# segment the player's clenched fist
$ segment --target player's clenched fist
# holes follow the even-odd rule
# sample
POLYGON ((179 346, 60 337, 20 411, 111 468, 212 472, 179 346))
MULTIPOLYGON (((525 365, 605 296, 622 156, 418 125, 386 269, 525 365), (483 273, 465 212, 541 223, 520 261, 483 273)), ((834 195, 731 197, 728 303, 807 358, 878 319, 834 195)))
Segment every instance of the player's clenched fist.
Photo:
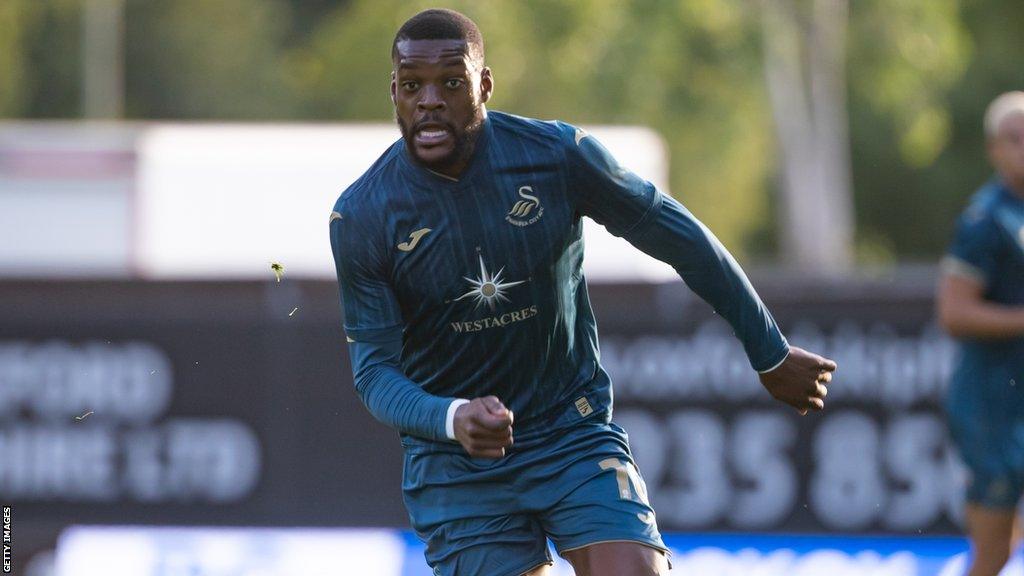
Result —
POLYGON ((819 410, 824 409, 824 400, 828 391, 826 386, 832 379, 832 373, 838 368, 834 361, 796 347, 791 347, 789 356, 777 367, 769 372, 760 374, 761 382, 773 397, 794 407, 803 415, 810 409, 819 410))
POLYGON ((491 458, 499 458, 505 456, 505 449, 513 444, 512 430, 513 415, 495 395, 475 399, 457 408, 454 417, 454 433, 459 442, 472 457, 491 458))

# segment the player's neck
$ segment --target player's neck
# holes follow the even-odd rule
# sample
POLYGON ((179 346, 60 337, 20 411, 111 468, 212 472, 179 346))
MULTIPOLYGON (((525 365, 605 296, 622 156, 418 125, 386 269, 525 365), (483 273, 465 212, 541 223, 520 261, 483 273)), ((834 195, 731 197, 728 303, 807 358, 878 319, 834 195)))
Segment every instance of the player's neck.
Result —
MULTIPOLYGON (((486 118, 486 114, 479 127, 466 135, 466 142, 458 160, 447 166, 443 167, 429 167, 421 163, 419 164, 426 170, 440 177, 456 182, 458 182, 467 171, 480 147, 479 144, 485 130, 486 118)), ((418 162, 414 155, 413 160, 418 162)))
POLYGON ((475 152, 477 135, 473 135, 467 140, 464 150, 457 161, 448 166, 444 167, 431 168, 424 166, 425 169, 443 178, 457 182, 463 175, 469 166, 475 152))

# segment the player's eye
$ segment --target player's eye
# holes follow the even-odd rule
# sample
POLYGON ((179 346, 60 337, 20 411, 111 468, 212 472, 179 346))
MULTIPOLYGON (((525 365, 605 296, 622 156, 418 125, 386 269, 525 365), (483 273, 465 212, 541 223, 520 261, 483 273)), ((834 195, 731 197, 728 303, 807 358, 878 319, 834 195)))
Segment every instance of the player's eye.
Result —
POLYGON ((450 89, 456 89, 460 87, 464 84, 464 80, 460 78, 452 78, 445 81, 445 86, 450 89))
POLYGON ((401 85, 404 90, 412 92, 417 90, 419 87, 419 83, 415 81, 406 81, 401 83, 401 85))

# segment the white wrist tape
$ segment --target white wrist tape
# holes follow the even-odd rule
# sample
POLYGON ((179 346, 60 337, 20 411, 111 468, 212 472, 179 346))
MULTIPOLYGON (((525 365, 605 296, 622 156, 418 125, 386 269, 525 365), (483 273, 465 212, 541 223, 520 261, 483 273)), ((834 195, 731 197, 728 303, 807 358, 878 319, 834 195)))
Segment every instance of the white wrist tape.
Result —
POLYGON ((463 399, 456 399, 452 401, 447 410, 445 428, 447 438, 451 440, 456 440, 454 429, 454 419, 457 408, 462 405, 470 402, 469 400, 463 399))

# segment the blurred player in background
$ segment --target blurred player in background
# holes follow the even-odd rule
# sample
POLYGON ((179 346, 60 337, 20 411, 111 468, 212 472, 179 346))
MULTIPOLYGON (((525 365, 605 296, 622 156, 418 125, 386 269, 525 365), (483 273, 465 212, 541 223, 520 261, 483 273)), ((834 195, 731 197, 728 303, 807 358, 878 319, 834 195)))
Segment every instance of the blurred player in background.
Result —
POLYGON ((402 137, 338 199, 329 223, 357 392, 375 417, 400 431, 404 451, 403 494, 413 527, 426 543, 426 559, 438 576, 508 576, 543 574, 551 562, 546 537, 582 576, 633 576, 665 573, 668 559, 643 482, 632 459, 625 432, 612 422, 611 382, 599 362, 596 327, 581 268, 583 252, 581 216, 589 216, 641 250, 675 267, 687 284, 731 324, 769 393, 803 412, 822 409, 834 362, 789 345, 741 270, 718 240, 680 204, 622 167, 590 135, 568 124, 534 120, 485 110, 496 81, 484 63, 483 40, 475 24, 460 13, 430 9, 413 17, 400 28, 393 43, 391 92, 402 137))
POLYGON ((943 262, 938 297, 938 312, 942 325, 960 341, 959 353, 946 402, 952 436, 970 472, 967 494, 966 523, 974 554, 969 576, 996 576, 1006 562, 1020 533, 1016 509, 1024 488, 1024 91, 1002 94, 988 107, 984 121, 989 156, 997 175, 974 195, 958 222, 954 240, 943 262))

